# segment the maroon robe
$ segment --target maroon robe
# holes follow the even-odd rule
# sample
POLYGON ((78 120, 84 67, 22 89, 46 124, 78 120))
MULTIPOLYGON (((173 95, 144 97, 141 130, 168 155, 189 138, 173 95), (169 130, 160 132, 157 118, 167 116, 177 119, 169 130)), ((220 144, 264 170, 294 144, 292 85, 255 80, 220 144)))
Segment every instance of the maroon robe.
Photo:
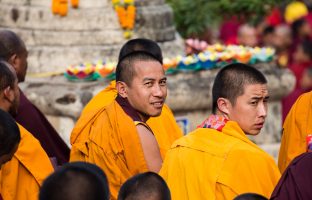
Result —
POLYGON ((273 200, 312 200, 312 152, 304 153, 295 158, 286 169, 274 190, 270 199, 273 200))
POLYGON ((69 154, 70 152, 69 148, 63 140, 49 122, 38 108, 30 102, 20 89, 20 103, 17 116, 15 117, 16 121, 29 131, 32 135, 40 141, 41 145, 48 155, 51 158, 55 157, 59 165, 68 162, 69 158, 69 154))

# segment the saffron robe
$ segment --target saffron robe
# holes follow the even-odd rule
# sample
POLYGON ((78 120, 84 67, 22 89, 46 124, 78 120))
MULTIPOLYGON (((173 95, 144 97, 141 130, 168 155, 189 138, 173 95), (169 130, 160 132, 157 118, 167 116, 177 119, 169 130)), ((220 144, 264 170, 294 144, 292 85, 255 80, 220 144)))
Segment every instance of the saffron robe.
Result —
POLYGON ((280 172, 272 157, 265 152, 247 138, 245 134, 235 121, 228 121, 222 129, 222 132, 208 128, 199 128, 175 142, 167 154, 159 174, 165 179, 170 189, 173 200, 197 200, 232 199, 240 194, 250 192, 257 193, 269 198, 280 177, 280 172))
POLYGON ((21 136, 21 140, 17 150, 11 160, 4 164, 1 169, 0 174, 0 192, 4 200, 38 200, 39 189, 42 184, 43 180, 54 171, 53 167, 48 156, 41 146, 38 140, 33 137, 25 128, 18 124, 20 131, 21 136))
POLYGON ((308 152, 300 155, 293 160, 289 165, 283 174, 273 193, 271 197, 272 200, 307 200, 312 199, 312 192, 311 188, 312 182, 312 175, 311 171, 312 167, 312 153, 308 152))
POLYGON ((312 134, 312 90, 311 92, 305 93, 300 96, 292 107, 290 111, 287 116, 283 125, 283 132, 279 154, 278 165, 282 174, 292 160, 299 155, 307 151, 306 138, 308 134, 312 134))
MULTIPOLYGON (((96 117, 88 127, 89 131, 88 141, 85 144, 83 161, 93 163, 101 167, 107 176, 111 194, 111 199, 117 199, 119 188, 129 178, 136 174, 148 171, 148 168, 144 156, 142 147, 135 124, 132 118, 127 115, 115 100, 113 103, 101 109, 101 113, 97 113, 96 117)), ((167 133, 162 133, 157 136, 155 132, 155 136, 159 146, 163 146, 162 141, 170 141, 167 133), (161 140, 157 140, 159 137, 161 140)))
POLYGON ((49 157, 56 157, 58 164, 62 164, 68 162, 70 152, 69 148, 63 140, 49 122, 37 107, 30 102, 20 89, 20 103, 17 116, 16 115, 15 120, 19 123, 33 135, 37 139, 38 139, 44 150, 45 150, 49 157))
MULTIPOLYGON (((115 81, 112 81, 108 87, 103 90, 98 94, 86 105, 71 134, 70 142, 72 146, 70 154, 70 161, 85 161, 85 157, 87 154, 87 148, 85 144, 89 141, 88 140, 90 130, 90 126, 97 118, 99 114, 103 111, 104 107, 112 103, 117 95, 117 91, 115 87, 116 83, 115 81)), ((172 143, 183 135, 181 130, 177 124, 174 118, 173 114, 168 106, 164 105, 161 115, 157 117, 152 117, 147 121, 147 125, 151 128, 155 136, 160 148, 161 155, 163 159, 167 151, 170 147, 172 143)))

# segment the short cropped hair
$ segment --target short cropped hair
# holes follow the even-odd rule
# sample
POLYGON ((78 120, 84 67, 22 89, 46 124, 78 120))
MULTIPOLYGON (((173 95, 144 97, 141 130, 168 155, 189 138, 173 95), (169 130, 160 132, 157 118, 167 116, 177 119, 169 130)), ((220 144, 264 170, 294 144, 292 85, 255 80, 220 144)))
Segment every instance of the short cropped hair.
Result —
POLYGON ((4 90, 6 88, 10 86, 12 88, 14 88, 14 84, 15 84, 17 78, 15 74, 14 73, 16 72, 11 71, 8 66, 10 64, 3 60, 0 60, 0 92, 4 90))
POLYGON ((40 189, 39 200, 100 200, 108 200, 110 195, 109 190, 107 179, 105 173, 97 166, 93 164, 84 162, 71 162, 73 163, 68 163, 59 168, 44 181, 42 186, 40 189))
POLYGON ((17 124, 10 114, 0 109, 0 156, 2 156, 6 154, 9 154, 15 147, 19 143, 21 139, 20 135, 20 131, 17 124))
POLYGON ((157 43, 151 40, 142 38, 136 38, 138 39, 134 39, 130 40, 123 45, 120 51, 118 60, 120 60, 129 54, 135 51, 143 51, 152 54, 162 65, 163 61, 163 58, 161 49, 157 43))
POLYGON ((237 97, 238 97, 244 94, 244 89, 246 85, 253 84, 266 84, 267 81, 264 75, 259 71, 253 67, 242 63, 234 63, 226 66, 219 71, 215 78, 212 90, 212 95, 213 101, 212 110, 214 114, 216 114, 217 108, 217 102, 219 98, 225 98, 230 101, 232 105, 235 105, 237 97))
POLYGON ((160 200, 170 200, 171 196, 170 191, 166 183, 161 176, 153 172, 148 172, 140 174, 134 176, 129 179, 122 185, 118 195, 118 200, 143 200, 147 199, 160 200))
POLYGON ((268 200, 267 198, 259 194, 253 193, 246 193, 239 195, 234 198, 233 200, 268 200))
POLYGON ((8 61, 11 56, 15 54, 19 55, 19 54, 23 52, 26 48, 24 43, 18 35, 12 31, 8 30, 0 30, 0 58, 6 60, 4 61, 8 61))
MULTIPOLYGON (((136 74, 136 72, 134 68, 134 63, 138 61, 153 61, 158 62, 161 64, 159 60, 157 59, 151 54, 147 52, 143 51, 134 51, 128 54, 120 60, 119 61, 116 68, 116 79, 117 83, 119 81, 125 82, 128 86, 132 86, 131 85, 133 78, 136 74)), ((150 66, 145 66, 148 67, 150 66)))

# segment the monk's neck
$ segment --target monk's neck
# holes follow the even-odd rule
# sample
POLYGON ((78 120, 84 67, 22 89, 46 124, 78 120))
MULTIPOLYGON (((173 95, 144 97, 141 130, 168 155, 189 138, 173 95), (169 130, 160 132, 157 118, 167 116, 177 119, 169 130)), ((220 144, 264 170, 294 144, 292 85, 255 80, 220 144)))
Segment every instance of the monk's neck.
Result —
POLYGON ((119 95, 117 95, 116 99, 115 99, 120 106, 121 106, 123 110, 127 115, 133 119, 133 121, 138 121, 146 123, 145 122, 150 118, 147 115, 138 111, 132 107, 127 99, 128 98, 124 98, 119 95))

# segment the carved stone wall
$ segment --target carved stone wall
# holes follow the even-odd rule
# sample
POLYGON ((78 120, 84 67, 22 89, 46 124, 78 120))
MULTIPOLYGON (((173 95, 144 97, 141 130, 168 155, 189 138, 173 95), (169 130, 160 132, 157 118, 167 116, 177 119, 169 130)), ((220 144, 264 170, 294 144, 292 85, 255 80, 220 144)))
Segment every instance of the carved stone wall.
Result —
MULTIPOLYGON (((18 33, 25 42, 29 52, 29 73, 64 71, 66 66, 83 62, 101 59, 107 59, 113 61, 117 58, 120 47, 127 41, 123 37, 123 32, 119 24, 117 17, 110 0, 80 0, 79 9, 74 9, 69 6, 68 16, 62 17, 53 15, 51 9, 51 0, 0 0, 0 29, 9 29, 18 33)), ((179 54, 183 51, 183 42, 176 32, 173 23, 173 16, 171 8, 162 0, 150 0, 148 1, 137 1, 137 14, 135 28, 133 37, 143 37, 152 39, 158 42, 162 48, 165 56, 171 56, 179 54)))

